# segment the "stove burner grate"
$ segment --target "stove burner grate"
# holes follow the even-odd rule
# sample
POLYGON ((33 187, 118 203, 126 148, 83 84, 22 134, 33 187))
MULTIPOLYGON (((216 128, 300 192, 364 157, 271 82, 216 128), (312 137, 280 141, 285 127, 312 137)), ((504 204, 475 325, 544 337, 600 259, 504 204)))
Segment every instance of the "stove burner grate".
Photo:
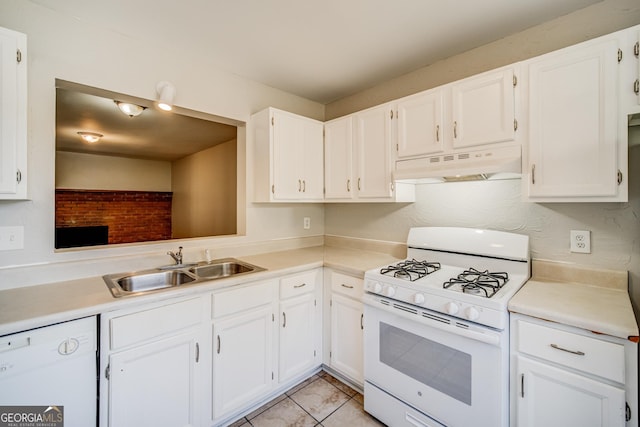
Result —
POLYGON ((454 285, 460 285, 463 292, 470 293, 490 298, 501 288, 508 282, 508 273, 504 272, 490 272, 487 270, 481 272, 473 268, 469 268, 455 278, 452 278, 442 285, 446 289, 454 285))
POLYGON ((413 281, 417 280, 440 269, 441 267, 440 263, 436 262, 419 261, 414 259, 400 262, 397 264, 380 269, 380 274, 392 275, 395 277, 413 281))

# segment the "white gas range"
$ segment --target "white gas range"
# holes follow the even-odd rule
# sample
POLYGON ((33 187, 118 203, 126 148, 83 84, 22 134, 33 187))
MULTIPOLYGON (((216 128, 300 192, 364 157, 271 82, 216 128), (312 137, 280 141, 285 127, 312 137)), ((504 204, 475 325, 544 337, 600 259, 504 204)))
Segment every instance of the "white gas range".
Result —
POLYGON ((407 259, 400 263, 367 271, 365 275, 365 409, 388 425, 431 426, 477 426, 506 427, 508 423, 509 325, 507 305, 510 299, 530 277, 529 240, 527 236, 497 231, 448 227, 420 227, 409 230, 407 259))

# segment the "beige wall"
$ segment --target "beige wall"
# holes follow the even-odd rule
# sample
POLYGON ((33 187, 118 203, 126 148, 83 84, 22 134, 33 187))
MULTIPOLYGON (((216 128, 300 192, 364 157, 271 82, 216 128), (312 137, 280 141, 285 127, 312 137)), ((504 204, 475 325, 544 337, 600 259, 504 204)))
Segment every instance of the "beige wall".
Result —
POLYGON ((173 238, 211 236, 236 234, 236 151, 237 147, 236 140, 231 140, 174 162, 172 168, 173 174, 172 232, 173 238))
POLYGON ((432 65, 415 71, 327 105, 325 113, 325 121, 389 101, 476 74, 536 56, 625 28, 640 24, 640 0, 605 0, 586 8, 458 55, 440 61, 432 65))
MULTIPOLYGON (((0 26, 26 33, 28 40, 27 62, 28 66, 28 153, 29 201, 0 203, 0 226, 24 226, 24 249, 3 253, 0 257, 0 287, 12 287, 101 274, 133 268, 143 268, 167 261, 166 250, 176 250, 177 242, 161 242, 87 250, 54 251, 55 125, 55 80, 60 79, 146 99, 154 99, 156 82, 168 80, 176 87, 175 105, 245 123, 253 113, 270 106, 318 119, 324 117, 324 106, 319 104, 226 72, 215 65, 215 59, 191 50, 186 46, 176 49, 147 40, 139 40, 52 10, 35 2, 20 0, 1 0, 0 5, 0 26), (33 273, 32 266, 47 265, 47 272, 33 273)), ((245 244, 257 241, 303 237, 324 234, 324 210, 322 204, 304 205, 284 205, 276 208, 251 203, 252 183, 251 171, 241 168, 239 182, 246 186, 247 198, 240 198, 244 236, 181 241, 187 258, 201 256, 203 249, 245 244), (307 216, 312 217, 312 230, 303 230, 302 219, 307 216)), ((252 135, 238 135, 238 153, 250 159, 252 135)))
MULTIPOLYGON (((629 203, 530 203, 522 201, 520 180, 417 185, 416 202, 412 204, 399 204, 327 205, 325 209, 325 230, 327 234, 404 242, 411 226, 451 226, 478 227, 510 231, 530 235, 532 257, 609 269, 628 270, 630 275, 630 292, 636 313, 640 313, 640 147, 630 148, 629 167, 629 203), (573 229, 592 231, 592 254, 577 254, 569 252, 569 233, 573 229)), ((326 119, 331 119, 494 68, 512 63, 618 30, 640 24, 640 0, 606 0, 592 6, 495 42, 447 59, 326 106, 326 119)), ((633 129, 630 139, 637 142, 637 129, 633 129)))
POLYGON ((55 170, 55 188, 60 189, 79 189, 147 191, 171 192, 171 163, 167 161, 144 160, 112 156, 65 152, 57 151, 56 155, 55 170))

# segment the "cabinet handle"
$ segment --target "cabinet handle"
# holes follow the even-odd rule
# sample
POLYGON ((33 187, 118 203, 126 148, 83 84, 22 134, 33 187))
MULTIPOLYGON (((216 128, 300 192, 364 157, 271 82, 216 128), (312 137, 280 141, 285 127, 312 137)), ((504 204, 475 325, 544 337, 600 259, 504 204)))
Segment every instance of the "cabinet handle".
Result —
POLYGON ((348 179, 347 182, 347 191, 349 192, 351 191, 350 184, 350 179, 348 179))
POLYGON ((436 141, 439 142, 439 125, 437 125, 436 128, 436 141))
POLYGON ((18 169, 16 173, 16 180, 18 184, 21 183, 22 179, 22 174, 20 169, 18 169))
POLYGON ((617 176, 617 184, 619 185, 621 184, 623 179, 623 175, 621 171, 619 170, 618 169, 617 176))
POLYGON ((581 356, 584 356, 585 354, 584 352, 580 351, 576 351, 563 348, 557 345, 552 343, 550 346, 555 349, 559 350, 573 354, 581 356))
POLYGON ((454 121, 453 134, 454 132, 454 138, 457 138, 457 121, 454 121))
POLYGON ((357 188, 359 192, 361 189, 361 178, 358 178, 357 184, 357 188))
POLYGON ((638 95, 640 92, 640 79, 636 79, 634 83, 634 89, 633 89, 635 94, 638 95))
POLYGON ((524 374, 521 374, 521 397, 524 398, 524 374))
POLYGON ((217 335, 217 354, 220 354, 221 348, 221 340, 220 335, 217 335))
POLYGON ((200 351, 199 347, 199 343, 196 343, 196 355, 195 360, 197 364, 199 361, 200 351))
POLYGON ((361 319, 360 323, 361 329, 362 330, 364 329, 363 324, 363 312, 361 315, 361 319))
POLYGON ((307 285, 305 284, 307 283, 303 283, 299 285, 295 285, 292 287, 297 288, 301 288, 307 285))
POLYGON ((298 180, 298 192, 301 192, 301 188, 302 182, 299 178, 298 180))
POLYGON ((302 180, 302 192, 306 192, 306 180, 302 180))
POLYGON ((341 283, 341 286, 349 289, 353 289, 354 287, 351 285, 347 285, 343 283, 342 285, 341 283))
POLYGON ((285 328, 286 326, 286 314, 287 313, 283 312, 283 323, 282 327, 285 328))
POLYGON ((639 57, 640 53, 640 42, 636 42, 634 46, 634 55, 637 57, 639 57))
POLYGON ((532 184, 535 184, 535 164, 533 164, 531 170, 531 174, 532 184))

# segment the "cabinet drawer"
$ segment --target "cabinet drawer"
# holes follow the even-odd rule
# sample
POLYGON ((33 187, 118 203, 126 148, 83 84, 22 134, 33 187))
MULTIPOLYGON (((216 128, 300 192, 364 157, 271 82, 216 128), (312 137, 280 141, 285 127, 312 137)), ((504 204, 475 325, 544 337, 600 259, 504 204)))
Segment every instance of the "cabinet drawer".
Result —
POLYGON ((518 339, 517 348, 519 352, 525 353, 569 367, 621 383, 625 383, 625 373, 624 346, 595 338, 519 320, 517 324, 517 333, 518 339))
POLYGON ((261 283, 212 294, 212 316, 216 318, 242 311, 267 304, 271 303, 274 299, 273 291, 274 287, 274 282, 261 282, 261 283))
POLYGON ((202 305, 200 297, 150 309, 110 319, 110 344, 112 350, 124 347, 158 337, 172 334, 187 328, 199 325, 202 321, 202 305))
POLYGON ((319 270, 315 270, 306 272, 293 275, 280 279, 280 298, 284 299, 314 291, 315 289, 319 270))
POLYGON ((361 300, 363 293, 363 281, 362 279, 335 272, 332 272, 331 281, 332 291, 345 295, 358 300, 361 300))

